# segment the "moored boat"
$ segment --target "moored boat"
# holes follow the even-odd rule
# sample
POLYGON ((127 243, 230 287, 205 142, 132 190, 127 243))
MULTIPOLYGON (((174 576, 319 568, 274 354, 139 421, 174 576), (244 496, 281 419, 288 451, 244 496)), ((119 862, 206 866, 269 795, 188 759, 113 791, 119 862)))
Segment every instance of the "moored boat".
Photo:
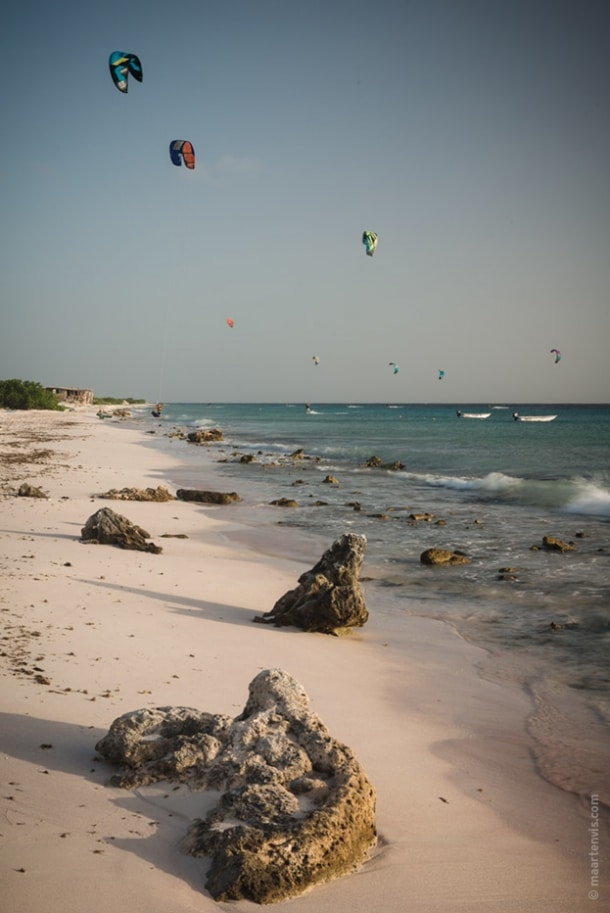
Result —
POLYGON ((485 419, 489 418, 491 414, 490 412, 486 413, 464 413, 457 409, 456 414, 458 418, 477 419, 485 419))
POLYGON ((552 421, 557 418, 557 415, 536 415, 522 416, 517 412, 513 412, 513 420, 521 422, 548 422, 552 421))

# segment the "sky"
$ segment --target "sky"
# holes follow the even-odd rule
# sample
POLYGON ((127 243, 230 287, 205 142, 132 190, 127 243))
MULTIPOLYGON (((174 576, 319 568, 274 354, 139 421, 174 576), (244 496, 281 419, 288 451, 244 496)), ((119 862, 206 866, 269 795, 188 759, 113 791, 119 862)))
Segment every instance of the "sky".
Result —
POLYGON ((21 0, 0 12, 0 91, 4 140, 0 148, 0 377, 93 389, 96 395, 180 402, 391 402, 520 403, 610 402, 610 7, 606 0, 313 0, 180 0, 56 0, 21 0), (108 57, 115 50, 137 54, 144 79, 121 94, 109 78, 108 57), (190 139, 197 156, 194 172, 171 164, 168 149, 173 139, 190 139), (376 231, 380 240, 373 258, 364 254, 362 231, 376 231), (562 350, 558 365, 550 349, 562 350))

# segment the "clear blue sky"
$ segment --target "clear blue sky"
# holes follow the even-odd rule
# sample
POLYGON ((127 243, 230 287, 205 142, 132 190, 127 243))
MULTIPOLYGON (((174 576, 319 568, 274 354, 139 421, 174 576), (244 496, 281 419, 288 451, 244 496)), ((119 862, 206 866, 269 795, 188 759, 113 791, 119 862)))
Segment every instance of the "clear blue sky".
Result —
POLYGON ((93 388, 98 395, 135 396, 172 401, 289 401, 610 402, 610 7, 607 0, 309 0, 180 0, 57 0, 21 0, 0 13, 3 142, 0 148, 0 376, 93 388), (113 50, 134 52, 142 62, 144 79, 122 96, 111 83, 107 59, 113 50), (194 173, 170 164, 168 146, 177 137, 191 140, 198 156, 194 173), (360 238, 365 228, 379 233, 375 257, 366 257, 360 238), (552 347, 562 350, 562 361, 554 365, 552 347))

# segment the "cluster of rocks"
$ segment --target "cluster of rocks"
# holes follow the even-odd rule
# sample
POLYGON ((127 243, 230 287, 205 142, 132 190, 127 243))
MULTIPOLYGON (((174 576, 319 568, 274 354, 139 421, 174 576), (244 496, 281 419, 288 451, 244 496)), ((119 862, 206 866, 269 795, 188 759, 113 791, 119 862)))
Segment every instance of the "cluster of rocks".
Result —
POLYGON ((369 458, 365 463, 366 468, 378 468, 391 471, 399 471, 405 469, 405 465, 399 461, 395 461, 388 463, 384 463, 382 459, 378 456, 374 455, 369 458))
POLYGON ((309 709, 307 696, 302 686, 281 668, 262 671, 250 684, 248 701, 242 713, 235 718, 182 707, 146 708, 127 713, 115 720, 95 748, 103 757, 122 770, 110 780, 112 786, 133 788, 163 780, 187 785, 192 790, 213 789, 221 795, 206 817, 193 820, 180 846, 191 856, 212 858, 205 885, 214 899, 221 902, 244 899, 263 905, 296 896, 312 886, 349 873, 362 863, 376 842, 375 791, 351 749, 333 738, 319 717, 309 709))
POLYGON ((150 487, 143 489, 132 487, 125 487, 119 490, 113 489, 99 495, 100 499, 158 502, 163 502, 175 500, 175 496, 171 494, 165 486, 158 486, 155 488, 150 487))
POLYGON ((215 442, 224 441, 224 436, 222 430, 218 428, 212 429, 198 429, 187 434, 187 441, 191 443, 200 444, 205 444, 215 442))

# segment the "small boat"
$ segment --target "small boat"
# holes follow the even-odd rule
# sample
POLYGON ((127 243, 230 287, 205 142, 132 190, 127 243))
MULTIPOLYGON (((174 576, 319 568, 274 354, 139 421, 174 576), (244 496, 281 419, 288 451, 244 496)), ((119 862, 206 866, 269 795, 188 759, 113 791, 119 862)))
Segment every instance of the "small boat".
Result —
POLYGON ((521 422, 549 422, 555 420, 557 417, 557 415, 536 415, 522 416, 517 412, 513 412, 513 420, 521 422))
POLYGON ((490 412, 486 413, 463 413, 457 409, 456 414, 458 418, 475 419, 485 419, 489 418, 491 414, 490 412))

